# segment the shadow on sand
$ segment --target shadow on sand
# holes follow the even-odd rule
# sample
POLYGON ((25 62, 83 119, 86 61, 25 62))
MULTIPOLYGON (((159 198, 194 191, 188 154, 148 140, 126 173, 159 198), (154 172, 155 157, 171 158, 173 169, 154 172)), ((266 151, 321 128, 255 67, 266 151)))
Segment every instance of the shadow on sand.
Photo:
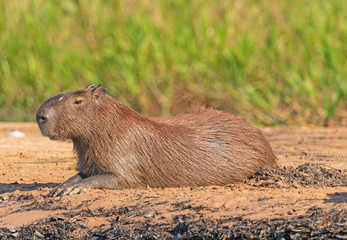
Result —
POLYGON ((347 192, 337 192, 333 194, 327 194, 329 198, 330 199, 324 199, 324 202, 329 203, 347 203, 347 192))
POLYGON ((39 183, 23 184, 18 183, 14 182, 16 183, 0 183, 0 194, 9 193, 13 192, 17 190, 22 191, 29 191, 36 190, 40 188, 44 188, 48 187, 51 188, 55 187, 59 185, 58 183, 39 183))

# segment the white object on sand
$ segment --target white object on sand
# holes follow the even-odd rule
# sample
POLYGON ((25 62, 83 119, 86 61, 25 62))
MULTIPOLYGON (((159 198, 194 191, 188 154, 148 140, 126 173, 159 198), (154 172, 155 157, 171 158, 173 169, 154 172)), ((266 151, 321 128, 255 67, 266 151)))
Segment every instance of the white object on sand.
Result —
POLYGON ((11 137, 25 137, 25 134, 23 132, 16 130, 12 131, 9 133, 10 138, 11 137))

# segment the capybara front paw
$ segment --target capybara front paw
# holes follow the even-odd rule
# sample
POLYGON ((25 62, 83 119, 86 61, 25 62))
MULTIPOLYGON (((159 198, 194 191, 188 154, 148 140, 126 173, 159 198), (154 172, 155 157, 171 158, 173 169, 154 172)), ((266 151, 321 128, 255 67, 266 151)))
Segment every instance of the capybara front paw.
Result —
POLYGON ((49 197, 53 197, 66 195, 70 195, 74 194, 83 193, 91 189, 91 186, 88 185, 83 183, 73 183, 75 184, 64 185, 64 184, 59 186, 52 191, 48 196, 49 197))

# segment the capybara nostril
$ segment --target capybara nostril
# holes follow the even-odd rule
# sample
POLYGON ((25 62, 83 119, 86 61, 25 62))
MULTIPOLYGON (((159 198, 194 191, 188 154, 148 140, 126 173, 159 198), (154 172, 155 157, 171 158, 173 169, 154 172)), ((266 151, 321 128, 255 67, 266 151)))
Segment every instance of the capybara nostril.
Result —
POLYGON ((38 113, 37 117, 37 121, 39 124, 43 124, 43 123, 47 122, 48 118, 48 117, 42 114, 39 115, 38 113))
POLYGON ((46 122, 48 118, 44 116, 41 116, 39 119, 40 122, 42 123, 46 122))

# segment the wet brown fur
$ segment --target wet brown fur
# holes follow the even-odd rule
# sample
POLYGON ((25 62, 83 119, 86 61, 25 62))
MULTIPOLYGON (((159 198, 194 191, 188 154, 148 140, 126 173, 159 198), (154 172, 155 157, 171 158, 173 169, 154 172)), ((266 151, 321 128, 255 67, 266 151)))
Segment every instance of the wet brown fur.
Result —
POLYGON ((78 91, 64 94, 62 99, 58 101, 60 95, 47 100, 41 107, 38 113, 38 118, 43 114, 50 116, 49 121, 39 125, 43 134, 54 139, 71 139, 78 157, 78 170, 82 178, 100 175, 114 175, 116 180, 111 180, 106 184, 100 183, 95 186, 116 189, 149 187, 167 187, 217 185, 222 185, 246 179, 259 170, 263 166, 277 166, 277 160, 269 144, 259 129, 241 117, 213 109, 203 107, 169 118, 148 118, 143 116, 106 94, 106 90, 99 86, 98 88, 88 88, 78 91), (82 103, 72 104, 82 99, 82 103))

